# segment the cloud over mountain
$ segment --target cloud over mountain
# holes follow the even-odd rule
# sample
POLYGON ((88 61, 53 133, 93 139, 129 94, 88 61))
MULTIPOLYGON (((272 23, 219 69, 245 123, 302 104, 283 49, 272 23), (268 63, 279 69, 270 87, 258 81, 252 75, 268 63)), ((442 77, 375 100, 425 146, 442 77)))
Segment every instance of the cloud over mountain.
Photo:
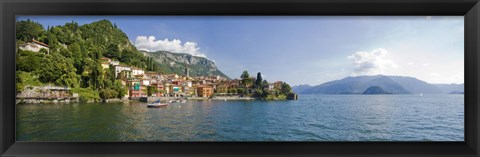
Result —
POLYGON ((386 58, 388 51, 384 49, 380 48, 373 50, 369 52, 363 51, 356 52, 353 54, 349 56, 347 56, 348 59, 353 62, 354 67, 354 71, 352 73, 353 76, 366 75, 372 75, 385 74, 386 69, 398 67, 393 61, 386 58))
POLYGON ((207 58, 205 54, 199 51, 200 49, 195 42, 188 42, 188 41, 182 44, 182 41, 178 39, 169 40, 169 39, 160 40, 156 40, 155 36, 137 36, 137 37, 134 44, 139 50, 143 50, 151 52, 160 51, 168 51, 176 53, 184 53, 189 54, 194 56, 207 58))

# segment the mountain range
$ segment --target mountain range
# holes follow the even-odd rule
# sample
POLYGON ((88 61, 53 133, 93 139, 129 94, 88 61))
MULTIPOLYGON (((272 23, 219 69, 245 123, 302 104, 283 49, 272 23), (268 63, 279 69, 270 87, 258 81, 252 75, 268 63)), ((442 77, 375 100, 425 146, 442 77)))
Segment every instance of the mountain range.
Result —
POLYGON ((230 79, 230 78, 218 69, 214 62, 206 58, 194 56, 190 54, 182 53, 175 53, 167 51, 158 51, 154 52, 140 51, 145 56, 152 57, 158 64, 162 72, 167 73, 173 73, 181 75, 185 75, 185 67, 187 67, 189 71, 189 76, 214 76, 218 75, 225 78, 230 79))
POLYGON ((327 82, 316 86, 304 85, 293 86, 292 89, 295 93, 304 94, 361 94, 365 92, 368 88, 373 87, 378 87, 382 89, 386 92, 394 94, 417 94, 421 93, 426 94, 438 94, 459 93, 463 93, 464 88, 464 84, 431 84, 413 77, 397 76, 376 75, 374 76, 364 76, 348 77, 338 80, 327 82))

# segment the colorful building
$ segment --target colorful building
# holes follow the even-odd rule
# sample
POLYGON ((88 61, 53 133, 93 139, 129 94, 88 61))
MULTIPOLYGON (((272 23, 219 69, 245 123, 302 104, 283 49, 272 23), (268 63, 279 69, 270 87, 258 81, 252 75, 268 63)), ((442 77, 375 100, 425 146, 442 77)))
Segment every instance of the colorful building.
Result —
POLYGON ((197 89, 197 93, 199 97, 211 97, 213 94, 213 89, 214 91, 213 87, 209 86, 198 86, 197 89))

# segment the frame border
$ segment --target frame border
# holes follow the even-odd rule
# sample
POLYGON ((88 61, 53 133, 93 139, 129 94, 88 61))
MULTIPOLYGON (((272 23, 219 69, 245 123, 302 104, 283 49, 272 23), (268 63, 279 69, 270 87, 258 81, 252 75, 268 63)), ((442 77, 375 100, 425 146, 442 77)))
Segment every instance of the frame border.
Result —
POLYGON ((86 0, 0 0, 0 61, 0 123, 0 156, 156 156, 320 156, 435 156, 442 156, 446 157, 463 156, 471 157, 478 156, 480 148, 479 141, 480 113, 478 99, 480 95, 478 89, 480 31, 480 5, 477 0, 326 0, 280 0, 276 1, 268 0, 231 0, 227 1, 217 0, 104 0, 100 1, 86 0), (465 85, 465 121, 465 142, 97 142, 84 142, 80 143, 68 142, 15 142, 15 135, 15 63, 15 28, 15 15, 275 15, 423 15, 463 15, 465 19, 465 85))

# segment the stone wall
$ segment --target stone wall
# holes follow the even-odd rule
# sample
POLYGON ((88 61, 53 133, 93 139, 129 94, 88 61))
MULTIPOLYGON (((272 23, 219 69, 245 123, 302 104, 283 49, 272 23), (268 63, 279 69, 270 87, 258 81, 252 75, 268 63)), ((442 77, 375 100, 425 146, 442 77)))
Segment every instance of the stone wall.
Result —
POLYGON ((26 86, 21 93, 18 93, 16 99, 16 103, 62 103, 79 102, 79 98, 78 94, 74 93, 72 93, 70 88, 53 86, 26 86))

